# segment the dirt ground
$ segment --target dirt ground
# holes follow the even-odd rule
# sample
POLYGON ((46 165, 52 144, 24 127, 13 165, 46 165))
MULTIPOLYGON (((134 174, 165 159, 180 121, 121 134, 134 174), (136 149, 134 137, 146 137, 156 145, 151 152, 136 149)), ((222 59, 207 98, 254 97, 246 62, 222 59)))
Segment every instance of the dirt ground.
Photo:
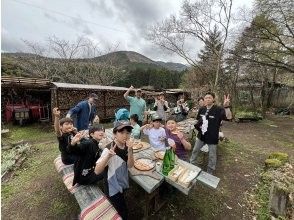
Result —
MULTIPOLYGON (((248 204, 246 201, 246 195, 252 191, 259 180, 259 175, 263 167, 265 158, 271 153, 277 151, 288 153, 291 161, 293 164, 294 148, 294 119, 290 117, 285 117, 269 116, 267 119, 259 122, 251 122, 237 123, 229 122, 225 123, 222 129, 229 141, 224 141, 219 145, 218 152, 218 159, 216 175, 221 179, 219 186, 216 190, 210 189, 202 185, 197 183, 188 197, 176 191, 172 192, 166 204, 161 210, 150 217, 150 219, 230 219, 234 220, 239 219, 252 219, 252 216, 248 209, 248 204)), ((2 204, 2 219, 78 219, 79 208, 74 198, 66 189, 54 167, 53 162, 54 158, 58 155, 58 149, 56 143, 48 143, 48 139, 55 138, 53 134, 45 140, 46 144, 39 143, 35 145, 32 151, 20 169, 16 171, 12 177, 6 182, 2 182, 2 194, 1 198, 2 204)), ((131 181, 127 196, 130 219, 141 219, 143 216, 144 190, 131 181)), ((204 155, 204 162, 207 162, 207 155, 204 155)), ((206 168, 204 163, 201 168, 206 168)))

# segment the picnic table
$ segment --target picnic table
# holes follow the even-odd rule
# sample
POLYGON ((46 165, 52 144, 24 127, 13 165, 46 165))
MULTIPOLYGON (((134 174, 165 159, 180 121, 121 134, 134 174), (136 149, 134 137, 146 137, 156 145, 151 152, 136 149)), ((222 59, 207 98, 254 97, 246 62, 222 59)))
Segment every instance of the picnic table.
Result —
MULTIPOLYGON (((190 186, 186 188, 178 184, 154 169, 150 171, 139 171, 134 167, 129 169, 129 175, 131 179, 141 187, 145 191, 146 197, 146 201, 144 209, 144 217, 148 217, 149 213, 150 207, 153 207, 154 211, 158 211, 162 207, 164 203, 160 203, 159 192, 159 188, 165 181, 173 186, 186 195, 189 195, 190 191, 195 185, 197 181, 213 189, 216 189, 220 179, 204 171, 200 168, 194 165, 180 159, 177 159, 177 163, 183 165, 191 170, 196 171, 198 174, 196 178, 192 182, 190 186)), ((156 159, 154 154, 156 150, 151 146, 150 147, 134 151, 134 159, 141 158, 147 158, 155 161, 160 159, 156 159)), ((105 132, 108 140, 112 140, 112 129, 106 129, 105 132)), ((195 120, 187 119, 182 125, 195 122, 195 120)))

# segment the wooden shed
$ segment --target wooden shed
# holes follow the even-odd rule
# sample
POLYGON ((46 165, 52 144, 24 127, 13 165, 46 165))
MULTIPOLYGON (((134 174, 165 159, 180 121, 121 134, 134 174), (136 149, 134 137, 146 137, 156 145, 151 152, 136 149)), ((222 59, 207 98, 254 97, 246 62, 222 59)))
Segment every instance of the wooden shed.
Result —
POLYGON ((99 116, 102 120, 107 120, 113 118, 115 109, 124 107, 129 108, 129 103, 124 99, 123 94, 126 92, 127 88, 121 87, 107 86, 95 85, 75 84, 54 82, 53 81, 51 89, 51 107, 57 106, 61 110, 62 116, 65 116, 69 109, 75 106, 78 102, 82 100, 87 99, 90 93, 96 93, 99 98, 97 105, 97 112, 99 116))
POLYGON ((24 114, 26 115, 25 119, 32 121, 49 121, 50 113, 51 92, 50 91, 51 86, 52 86, 50 81, 46 79, 32 78, 19 77, 5 76, 1 76, 1 96, 2 100, 1 102, 2 122, 9 122, 17 120, 16 114, 24 114))

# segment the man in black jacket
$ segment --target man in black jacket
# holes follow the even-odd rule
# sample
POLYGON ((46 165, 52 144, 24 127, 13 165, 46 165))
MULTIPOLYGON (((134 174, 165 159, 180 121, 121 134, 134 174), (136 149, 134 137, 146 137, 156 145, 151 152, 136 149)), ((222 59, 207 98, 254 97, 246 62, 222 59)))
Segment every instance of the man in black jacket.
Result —
POLYGON ((199 110, 196 118, 198 121, 195 127, 199 132, 198 133, 195 145, 193 149, 190 161, 192 164, 196 164, 196 160, 199 152, 202 147, 207 144, 209 148, 209 160, 208 165, 207 172, 212 174, 216 167, 217 157, 217 146, 219 138, 219 132, 222 120, 228 120, 232 118, 227 118, 230 114, 229 105, 230 101, 229 96, 224 96, 224 108, 221 107, 214 104, 215 94, 211 92, 207 92, 204 97, 205 106, 201 107, 199 110))

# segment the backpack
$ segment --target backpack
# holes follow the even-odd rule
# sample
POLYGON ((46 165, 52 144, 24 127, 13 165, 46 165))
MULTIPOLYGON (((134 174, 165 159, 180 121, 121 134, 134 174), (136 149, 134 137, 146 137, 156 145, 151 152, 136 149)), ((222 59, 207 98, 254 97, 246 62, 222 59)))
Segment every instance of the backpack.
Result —
POLYGON ((125 108, 120 108, 122 109, 116 109, 115 112, 115 122, 118 121, 125 120, 123 121, 128 121, 130 116, 130 115, 129 111, 125 108))

